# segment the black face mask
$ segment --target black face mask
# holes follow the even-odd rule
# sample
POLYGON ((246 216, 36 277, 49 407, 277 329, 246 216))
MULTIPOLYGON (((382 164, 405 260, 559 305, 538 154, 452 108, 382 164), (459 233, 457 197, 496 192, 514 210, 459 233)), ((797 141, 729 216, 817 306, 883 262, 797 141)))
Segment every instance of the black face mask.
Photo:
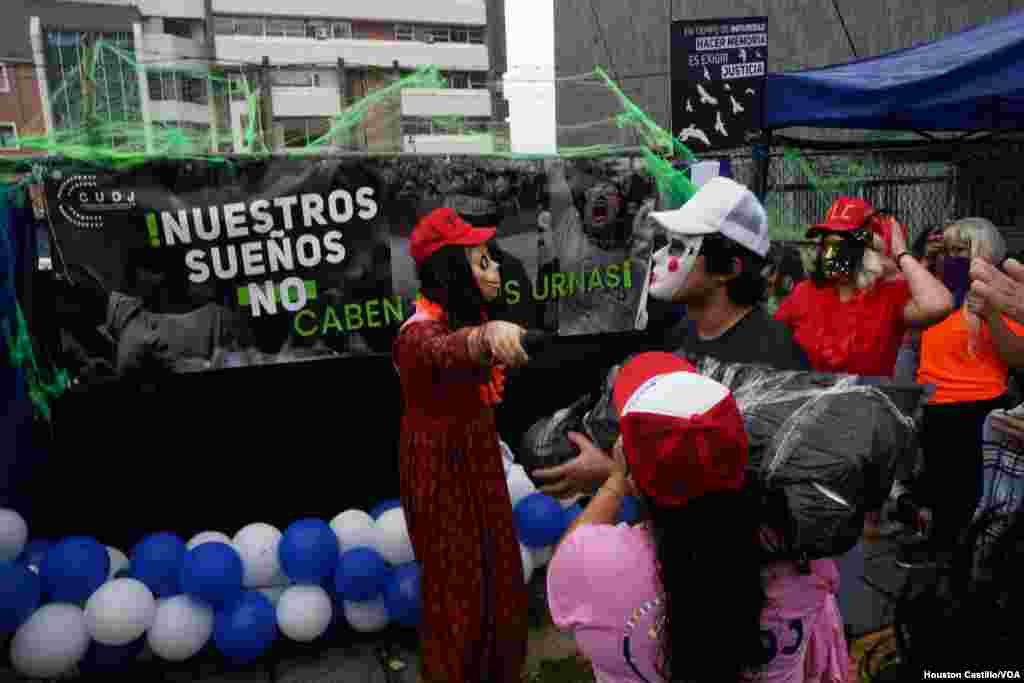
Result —
POLYGON ((851 282, 860 270, 862 265, 866 246, 866 238, 855 231, 851 233, 842 234, 842 241, 825 244, 818 250, 813 277, 816 284, 820 286, 830 282, 846 280, 851 282))
POLYGON ((958 308, 962 305, 970 287, 970 279, 969 275, 971 259, 967 257, 947 256, 942 259, 940 270, 943 283, 954 297, 954 307, 958 308))

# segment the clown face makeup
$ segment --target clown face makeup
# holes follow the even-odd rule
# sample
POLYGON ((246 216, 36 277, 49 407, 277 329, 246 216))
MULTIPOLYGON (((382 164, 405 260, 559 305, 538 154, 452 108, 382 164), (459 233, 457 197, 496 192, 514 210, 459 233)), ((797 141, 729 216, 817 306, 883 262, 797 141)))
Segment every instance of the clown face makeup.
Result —
POLYGON ((660 241, 668 242, 652 255, 648 285, 650 298, 660 301, 672 301, 673 297, 684 285, 693 268, 703 242, 703 236, 672 235, 660 241))

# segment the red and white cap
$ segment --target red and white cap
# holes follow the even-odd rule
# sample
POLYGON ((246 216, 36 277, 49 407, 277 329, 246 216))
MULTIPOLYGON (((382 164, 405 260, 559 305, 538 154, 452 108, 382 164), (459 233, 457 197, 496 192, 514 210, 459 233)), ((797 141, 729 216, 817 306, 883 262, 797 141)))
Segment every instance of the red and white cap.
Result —
POLYGON ((694 367, 681 357, 665 352, 649 352, 636 355, 619 370, 613 389, 613 402, 620 419, 624 453, 636 485, 646 495, 662 506, 680 506, 706 494, 737 490, 743 487, 748 456, 748 439, 738 407, 729 389, 720 383, 697 373, 694 367))

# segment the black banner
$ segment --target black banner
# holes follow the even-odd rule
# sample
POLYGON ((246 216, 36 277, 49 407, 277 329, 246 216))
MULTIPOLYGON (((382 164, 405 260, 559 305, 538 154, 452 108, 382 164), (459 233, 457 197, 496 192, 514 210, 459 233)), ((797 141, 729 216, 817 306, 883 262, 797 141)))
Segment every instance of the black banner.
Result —
POLYGON ((46 160, 46 203, 55 238, 54 270, 66 279, 56 302, 65 364, 77 378, 122 377, 139 372, 188 372, 365 354, 388 354, 400 324, 412 313, 418 283, 407 240, 417 222, 438 207, 453 207, 471 224, 498 227, 494 245, 504 281, 499 317, 565 335, 617 332, 635 329, 650 249, 645 216, 655 203, 655 187, 632 158, 573 161, 511 161, 479 158, 401 157, 153 162, 121 171, 74 167, 69 163, 46 160))
POLYGON ((673 135, 697 153, 741 147, 761 138, 764 125, 764 91, 767 69, 767 17, 747 17, 727 19, 673 22, 671 30, 672 126, 673 135))

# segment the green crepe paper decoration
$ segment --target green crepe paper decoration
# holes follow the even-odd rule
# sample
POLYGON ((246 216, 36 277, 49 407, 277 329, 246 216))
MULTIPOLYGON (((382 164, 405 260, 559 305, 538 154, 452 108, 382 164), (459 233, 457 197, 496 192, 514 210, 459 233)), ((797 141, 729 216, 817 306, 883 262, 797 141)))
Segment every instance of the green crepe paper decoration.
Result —
MULTIPOLYGON (((71 385, 68 373, 62 370, 53 370, 52 381, 47 381, 46 373, 41 369, 35 354, 34 345, 20 303, 15 300, 15 318, 13 322, 6 317, 0 319, 0 328, 7 346, 9 361, 12 367, 21 368, 27 387, 27 395, 33 404, 36 417, 51 423, 52 415, 50 400, 60 396, 71 385)), ((26 200, 26 192, 23 184, 7 186, 0 194, 0 208, 6 207, 12 200, 17 207, 23 207, 26 200)), ((7 239, 6 235, 2 235, 3 240, 7 239)))

